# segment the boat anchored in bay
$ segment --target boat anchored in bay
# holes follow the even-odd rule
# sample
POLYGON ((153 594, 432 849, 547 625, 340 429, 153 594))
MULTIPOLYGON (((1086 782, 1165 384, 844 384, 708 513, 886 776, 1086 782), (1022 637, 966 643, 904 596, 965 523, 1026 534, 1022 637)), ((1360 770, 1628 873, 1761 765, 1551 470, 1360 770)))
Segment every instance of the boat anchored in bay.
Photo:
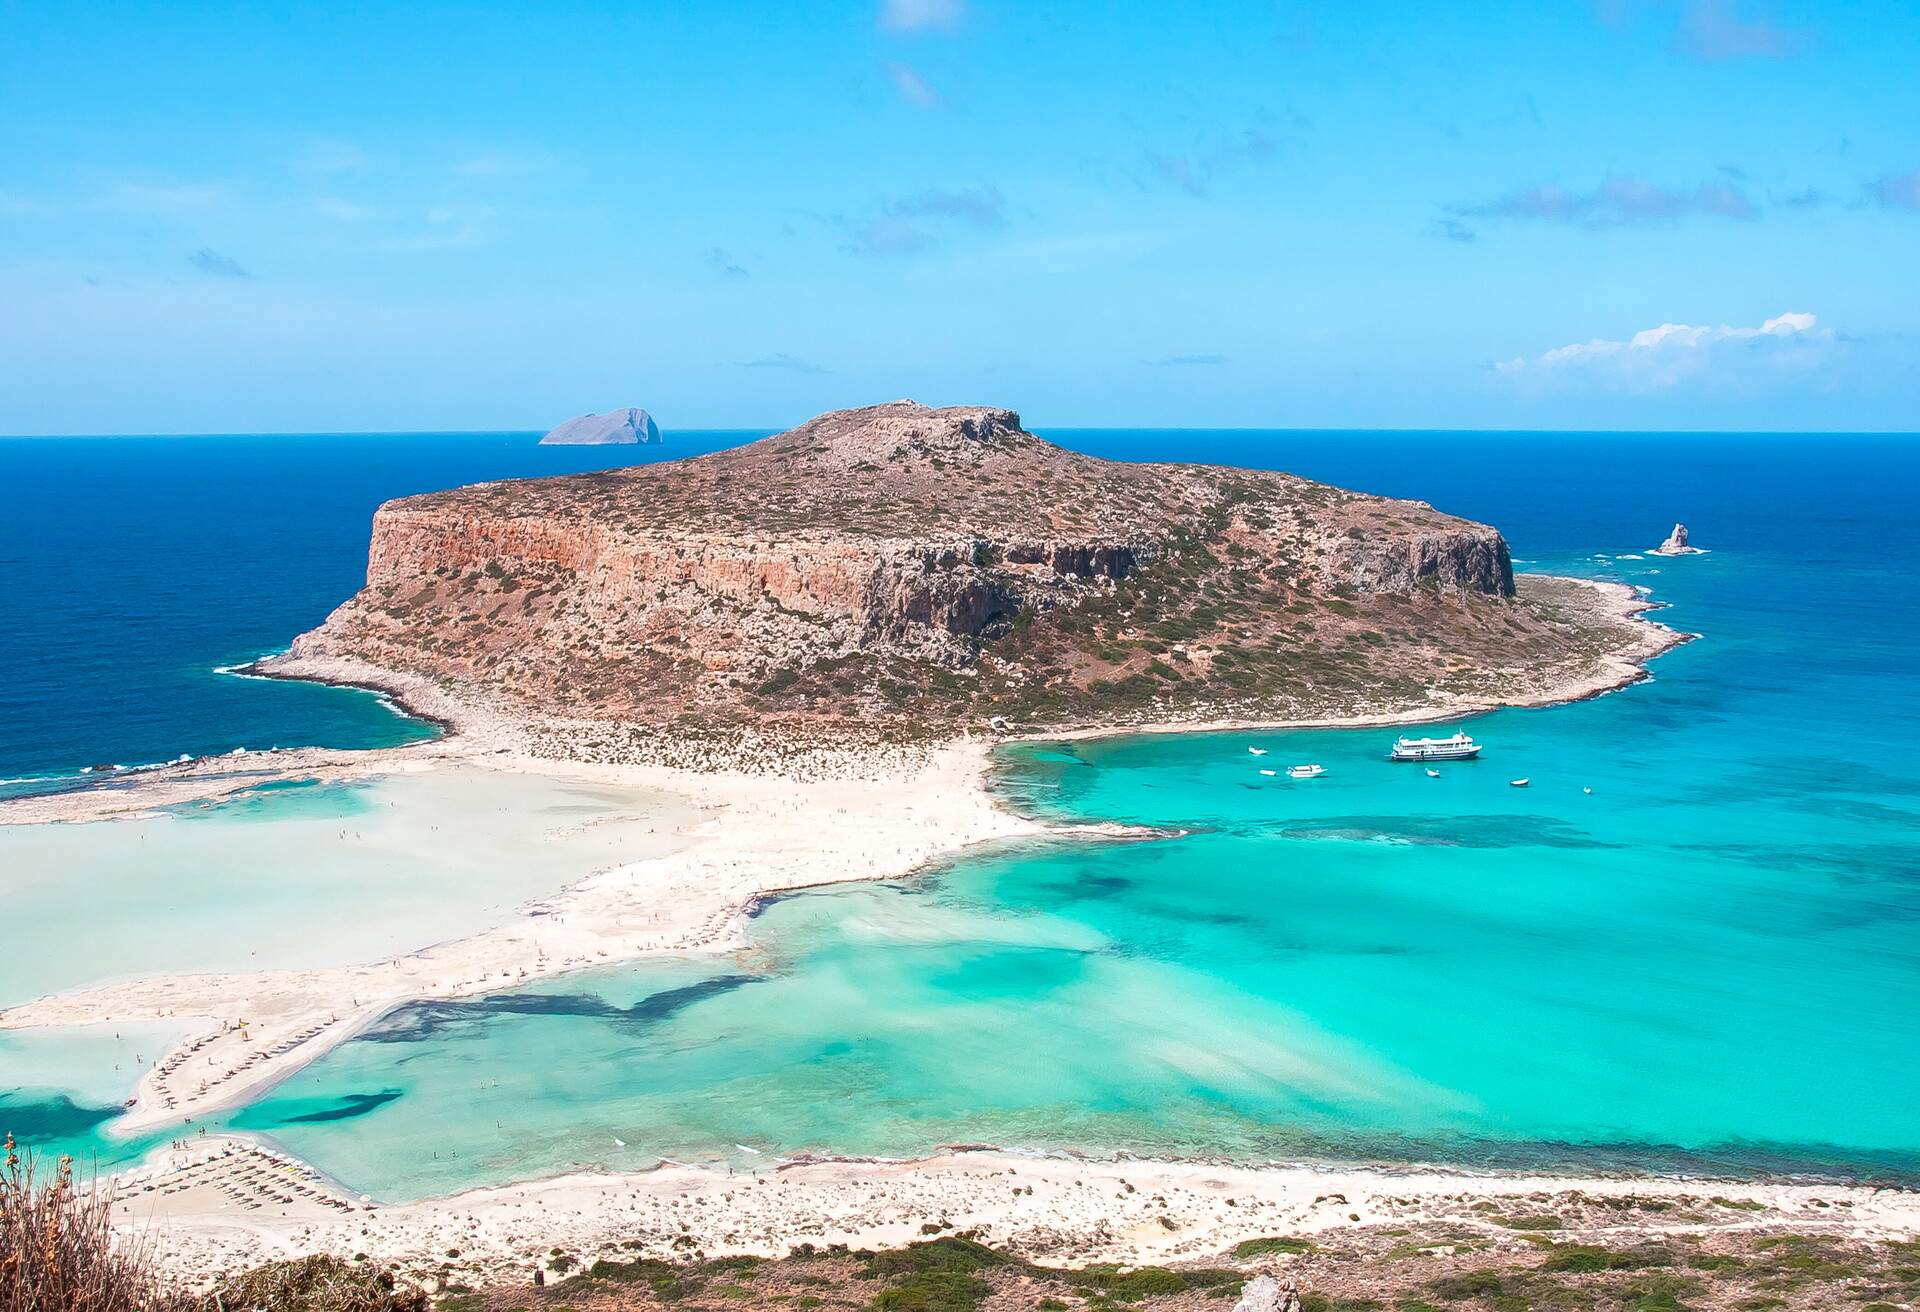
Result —
POLYGON ((1474 759, 1480 752, 1482 747, 1462 731, 1446 738, 1398 738, 1392 746, 1389 759, 1399 762, 1419 762, 1474 759))

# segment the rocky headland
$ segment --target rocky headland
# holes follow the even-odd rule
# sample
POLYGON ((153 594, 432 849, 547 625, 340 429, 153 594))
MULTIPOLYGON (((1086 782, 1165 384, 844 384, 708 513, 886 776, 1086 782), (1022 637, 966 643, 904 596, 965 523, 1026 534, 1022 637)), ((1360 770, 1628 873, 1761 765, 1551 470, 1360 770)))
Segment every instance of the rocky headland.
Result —
POLYGON ((366 587, 261 672, 373 683, 449 717, 511 722, 537 754, 594 760, 688 760, 684 745, 868 745, 945 739, 990 726, 1027 734, 1146 725, 1425 716, 1588 693, 1627 681, 1675 635, 1632 618, 1646 606, 1583 582, 1516 575, 1500 533, 1419 503, 1357 494, 1282 473, 1186 464, 1114 462, 1072 452, 1025 431, 1013 411, 984 407, 932 408, 904 401, 823 415, 791 431, 718 454, 615 471, 480 485, 390 501, 375 514, 366 587))

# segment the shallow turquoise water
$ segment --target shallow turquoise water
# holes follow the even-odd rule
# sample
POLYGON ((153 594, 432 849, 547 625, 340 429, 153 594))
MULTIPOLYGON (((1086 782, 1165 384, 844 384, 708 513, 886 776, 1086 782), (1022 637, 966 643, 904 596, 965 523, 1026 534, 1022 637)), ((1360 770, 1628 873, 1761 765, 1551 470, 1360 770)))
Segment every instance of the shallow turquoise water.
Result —
MULTIPOLYGON (((1409 437, 1405 470, 1372 454, 1385 481, 1307 467, 1350 484, 1429 494, 1445 508, 1496 518, 1535 567, 1623 578, 1674 604, 1662 618, 1707 637, 1660 660, 1655 681, 1587 704, 1474 719, 1488 758, 1428 777, 1382 759, 1391 730, 1133 738, 1008 751, 1000 784, 1015 803, 1062 817, 1119 819, 1183 828, 1189 836, 1155 843, 1057 843, 979 854, 916 883, 821 891, 779 901, 760 917, 744 959, 601 970, 491 1000, 407 1007, 223 1123, 274 1137, 361 1190, 396 1199, 589 1164, 635 1167, 666 1157, 756 1165, 793 1152, 910 1154, 955 1141, 1241 1157, 1415 1159, 1537 1166, 1633 1165, 1920 1179, 1920 847, 1920 701, 1910 663, 1920 643, 1920 531, 1908 509, 1920 462, 1913 446, 1817 439, 1631 447, 1632 465, 1667 480, 1657 498, 1634 476, 1602 477, 1612 447, 1553 452, 1492 438, 1452 476, 1409 437), (1711 556, 1660 562, 1633 549, 1665 532, 1676 485, 1711 556), (1262 779, 1257 768, 1313 760, 1330 772, 1310 784, 1262 779)), ((1232 458, 1233 452, 1160 448, 1154 454, 1232 458)))
POLYGON ((1920 886, 1913 859, 1920 788, 1900 749, 1920 727, 1896 632, 1908 617, 1880 601, 1885 566, 1825 570, 1820 595, 1784 596, 1779 581, 1807 563, 1719 554, 1685 561, 1561 559, 1546 563, 1654 584, 1677 603, 1664 617, 1710 636, 1661 660, 1654 682, 1580 705, 1475 718, 1487 758, 1427 775, 1383 760, 1391 730, 1160 736, 1012 748, 1000 784, 1016 803, 1048 814, 1181 826, 1189 836, 1155 843, 1051 843, 980 855, 911 885, 850 887, 783 899, 760 916, 747 960, 595 972, 486 1002, 409 1007, 236 1117, 374 1194, 405 1197, 584 1164, 640 1166, 663 1157, 755 1164, 795 1152, 909 1154, 954 1142, 1244 1157, 1448 1160, 1500 1165, 1677 1167, 1920 1179, 1915 1016, 1920 1014, 1920 886), (1853 625, 1842 651, 1806 641, 1840 607, 1853 625), (1325 764, 1325 778, 1301 784, 1256 773, 1299 760, 1325 764))

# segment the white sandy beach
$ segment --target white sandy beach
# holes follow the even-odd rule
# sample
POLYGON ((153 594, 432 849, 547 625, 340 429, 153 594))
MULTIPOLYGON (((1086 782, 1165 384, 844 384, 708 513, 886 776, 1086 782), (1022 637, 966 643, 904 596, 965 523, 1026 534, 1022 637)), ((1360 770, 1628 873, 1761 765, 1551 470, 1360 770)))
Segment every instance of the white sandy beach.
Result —
MULTIPOLYGON (((365 1204, 285 1157, 240 1141, 198 1141, 130 1182, 118 1215, 128 1230, 151 1233, 167 1266, 184 1278, 312 1252, 364 1253, 428 1285, 439 1279, 491 1284, 528 1282, 556 1248, 586 1265, 598 1257, 779 1256, 800 1243, 888 1248, 951 1229, 1048 1261, 1141 1263, 1212 1258, 1246 1238, 1314 1234, 1342 1228, 1447 1220, 1507 1243, 1520 1242, 1474 1205, 1506 1199, 1524 1210, 1555 1210, 1583 1198, 1663 1199, 1695 1205, 1656 1225, 1675 1229, 1793 1227, 1864 1238, 1906 1238, 1920 1228, 1920 1193, 1862 1187, 1630 1177, 1592 1177, 1031 1157, 966 1151, 915 1161, 833 1161, 792 1164, 751 1175, 675 1166, 643 1174, 580 1174, 390 1207, 365 1204)), ((1650 1223, 1615 1215, 1614 1223, 1644 1239, 1650 1223)))

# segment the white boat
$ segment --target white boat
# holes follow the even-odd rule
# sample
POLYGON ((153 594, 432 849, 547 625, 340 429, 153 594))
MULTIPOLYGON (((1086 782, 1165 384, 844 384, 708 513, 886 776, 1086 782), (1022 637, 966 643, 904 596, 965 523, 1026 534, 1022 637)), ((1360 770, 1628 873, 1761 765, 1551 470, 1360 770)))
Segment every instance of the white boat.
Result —
POLYGON ((1275 777, 1277 772, 1271 769, 1260 769, 1259 774, 1264 777, 1275 777))
POLYGON ((1465 760, 1477 757, 1482 747, 1462 731, 1446 738, 1398 738, 1391 749, 1390 758, 1395 761, 1416 761, 1465 760))
POLYGON ((1529 786, 1530 782, 1530 778, 1526 777, 1510 780, 1510 786, 1518 788, 1524 788, 1529 786))
POLYGON ((1267 754, 1266 749, 1250 746, 1247 749, 1248 753, 1255 756, 1263 756, 1267 754))
POLYGON ((1440 777, 1440 771, 1429 767, 1424 771, 1428 777, 1436 779, 1440 777))
POLYGON ((1318 764, 1302 764, 1289 767, 1287 773, 1290 778, 1299 779, 1308 779, 1318 777, 1326 773, 1325 768, 1318 764))

